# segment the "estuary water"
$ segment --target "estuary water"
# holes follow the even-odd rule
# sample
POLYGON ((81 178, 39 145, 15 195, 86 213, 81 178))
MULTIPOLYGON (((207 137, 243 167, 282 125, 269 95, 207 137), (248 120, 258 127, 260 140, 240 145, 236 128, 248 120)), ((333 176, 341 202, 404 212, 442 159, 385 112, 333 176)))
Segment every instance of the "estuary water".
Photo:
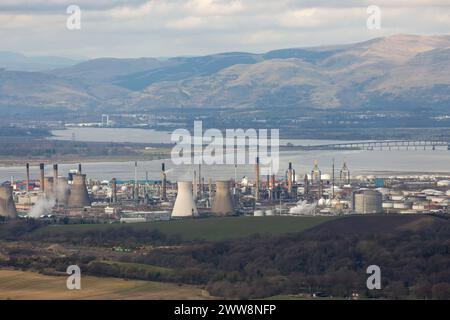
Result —
MULTIPOLYGON (((429 150, 417 150, 331 151, 286 151, 280 152, 280 161, 278 175, 284 175, 290 161, 299 176, 311 172, 315 160, 317 160, 322 173, 331 173, 332 159, 334 159, 337 173, 345 161, 353 176, 363 174, 373 174, 377 176, 387 176, 397 174, 413 175, 425 173, 432 173, 450 175, 450 151, 445 149, 429 150)), ((141 129, 109 128, 70 128, 72 129, 54 131, 54 139, 68 140, 74 138, 79 141, 159 143, 170 143, 170 133, 141 129)), ((90 178, 102 180, 109 180, 113 177, 120 179, 134 179, 134 161, 118 162, 105 161, 101 162, 83 163, 83 171, 90 178)), ((160 179, 160 170, 162 161, 166 163, 167 175, 169 180, 190 180, 197 166, 182 165, 178 167, 172 163, 171 159, 138 162, 138 179, 160 179)), ((236 168, 232 165, 214 165, 210 166, 202 165, 202 177, 216 179, 240 178, 244 176, 254 178, 254 165, 240 165, 236 168)), ((0 167, 0 180, 19 179, 25 179, 25 166, 12 166, 10 167, 0 167)), ((310 145, 325 144, 343 141, 289 139, 280 141, 280 145, 290 142, 296 145, 310 145)), ((77 164, 59 164, 60 175, 64 175, 71 169, 77 169, 77 164)), ((31 178, 35 179, 39 177, 38 167, 31 167, 31 178)), ((52 172, 51 164, 45 168, 47 173, 52 172)))

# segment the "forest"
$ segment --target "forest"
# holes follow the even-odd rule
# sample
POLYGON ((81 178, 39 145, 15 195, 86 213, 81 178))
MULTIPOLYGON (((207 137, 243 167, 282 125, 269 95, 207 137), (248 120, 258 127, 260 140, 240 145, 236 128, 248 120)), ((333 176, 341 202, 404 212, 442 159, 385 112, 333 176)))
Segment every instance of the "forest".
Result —
POLYGON ((68 256, 42 257, 33 256, 32 251, 14 250, 8 252, 10 260, 1 262, 4 266, 42 271, 54 270, 64 272, 67 264, 77 264, 88 274, 96 275, 200 285, 214 296, 235 299, 263 298, 280 295, 308 296, 318 292, 332 298, 347 298, 356 293, 365 298, 412 299, 450 299, 450 223, 448 219, 434 218, 424 223, 410 219, 406 229, 405 220, 391 219, 372 220, 367 217, 354 217, 325 223, 305 232, 281 235, 257 234, 250 237, 221 241, 183 241, 181 237, 169 236, 157 231, 147 232, 130 228, 119 228, 103 232, 69 233, 62 235, 34 232, 29 231, 40 227, 31 223, 26 227, 21 226, 10 232, 23 235, 13 238, 10 233, 1 235, 4 240, 48 241, 73 244, 77 242, 92 246, 107 246, 119 244, 137 247, 142 244, 155 245, 154 250, 143 252, 137 250, 133 253, 121 255, 116 261, 100 261, 97 257, 84 255, 81 251, 68 256), (369 275, 365 271, 369 265, 378 265, 381 269, 382 288, 378 290, 367 290, 366 281, 369 275), (361 228, 361 223, 367 224, 367 228, 361 228))

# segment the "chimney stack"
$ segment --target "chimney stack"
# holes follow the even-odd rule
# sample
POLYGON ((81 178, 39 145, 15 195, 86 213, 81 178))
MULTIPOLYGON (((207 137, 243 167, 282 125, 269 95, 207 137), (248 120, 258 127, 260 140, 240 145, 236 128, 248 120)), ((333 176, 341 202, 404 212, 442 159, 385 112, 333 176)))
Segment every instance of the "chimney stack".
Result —
POLYGON ((276 187, 275 176, 276 175, 272 174, 271 179, 271 198, 272 200, 276 200, 276 189, 275 191, 276 187))
POLYGON ((258 201, 260 197, 259 190, 260 192, 260 168, 259 157, 256 157, 256 165, 255 167, 256 171, 255 175, 256 174, 255 192, 255 200, 258 201))
POLYGON ((290 198, 292 194, 292 190, 293 176, 292 164, 293 163, 289 162, 288 175, 288 182, 287 180, 288 186, 288 194, 290 198))
POLYGON ((44 163, 40 163, 40 191, 43 192, 44 192, 45 188, 44 183, 45 174, 44 169, 44 163))
POLYGON ((134 182, 134 192, 133 197, 135 200, 139 200, 139 186, 138 184, 137 161, 135 161, 134 182))
POLYGON ((53 175, 54 187, 54 191, 57 192, 58 176, 58 164, 54 164, 53 167, 53 175))
POLYGON ((195 170, 194 169, 193 184, 193 192, 194 200, 197 200, 198 191, 197 174, 195 170))
POLYGON ((167 181, 166 180, 165 163, 162 163, 162 188, 161 199, 162 201, 166 201, 167 197, 166 190, 167 187, 166 186, 167 181))
POLYGON ((198 169, 198 198, 201 198, 202 196, 203 186, 202 186, 201 169, 201 164, 199 164, 198 169))
POLYGON ((116 178, 112 178, 112 202, 115 203, 117 202, 117 185, 116 178))
POLYGON ((29 163, 26 163, 26 190, 27 194, 29 192, 30 176, 30 168, 29 163))

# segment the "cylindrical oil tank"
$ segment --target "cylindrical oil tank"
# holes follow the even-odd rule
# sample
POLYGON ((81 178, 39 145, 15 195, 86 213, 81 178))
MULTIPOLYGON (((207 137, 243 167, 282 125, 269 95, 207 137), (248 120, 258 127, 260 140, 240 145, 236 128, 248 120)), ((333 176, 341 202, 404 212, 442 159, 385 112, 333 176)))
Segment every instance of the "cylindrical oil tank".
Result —
POLYGON ((223 216, 224 215, 229 215, 234 213, 234 207, 233 202, 230 191, 230 181, 216 181, 216 191, 213 202, 212 208, 211 212, 215 215, 223 216))
POLYGON ((178 218, 198 216, 198 210, 195 203, 193 196, 192 187, 192 181, 178 181, 177 184, 178 185, 177 196, 172 212, 172 218, 178 218))
POLYGON ((391 199, 394 201, 402 201, 404 200, 404 196, 402 195, 393 194, 392 196, 391 194, 391 199))
POLYGON ((373 190, 363 190, 354 192, 353 197, 353 209, 355 213, 364 214, 383 213, 382 204, 382 195, 380 192, 373 190))
POLYGON ((387 209, 394 208, 394 203, 392 202, 383 202, 382 205, 383 208, 387 209))
POLYGON ((255 210, 254 212, 254 216, 256 217, 260 217, 264 216, 264 212, 261 210, 255 210))
POLYGON ((394 208, 397 209, 411 209, 412 207, 412 202, 394 202, 394 208))
POLYGON ((12 187, 10 186, 0 186, 0 216, 10 218, 15 218, 17 217, 17 213, 15 205, 13 198, 12 187))

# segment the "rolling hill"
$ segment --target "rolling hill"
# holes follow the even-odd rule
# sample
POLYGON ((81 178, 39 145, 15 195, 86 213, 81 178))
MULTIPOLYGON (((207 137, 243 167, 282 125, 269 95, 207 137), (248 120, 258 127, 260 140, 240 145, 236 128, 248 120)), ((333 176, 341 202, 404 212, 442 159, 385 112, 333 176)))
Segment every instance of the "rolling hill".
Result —
POLYGON ((304 110, 363 110, 410 111, 424 109, 446 111, 450 102, 450 36, 395 35, 354 44, 309 48, 294 48, 277 50, 261 54, 235 52, 196 57, 180 57, 163 60, 149 58, 131 59, 104 58, 86 61, 75 65, 44 72, 24 72, 0 71, 0 106, 28 105, 51 106, 73 109, 89 107, 144 111, 170 107, 215 108, 231 109, 244 107, 254 110, 269 110, 273 108, 304 110))

